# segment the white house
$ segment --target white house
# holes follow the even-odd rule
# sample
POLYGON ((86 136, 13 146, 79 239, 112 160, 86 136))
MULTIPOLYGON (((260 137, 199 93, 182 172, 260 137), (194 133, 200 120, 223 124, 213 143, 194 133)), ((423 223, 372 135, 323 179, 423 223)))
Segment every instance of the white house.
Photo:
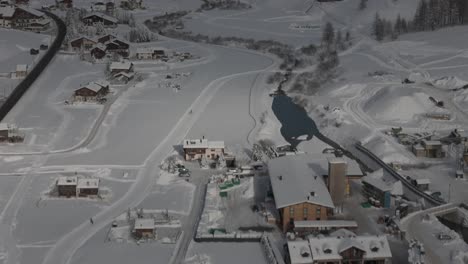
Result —
POLYGON ((192 140, 188 139, 184 140, 183 145, 185 156, 185 160, 200 160, 204 157, 213 160, 219 157, 224 154, 225 145, 223 141, 209 141, 203 138, 204 139, 198 139, 192 140))

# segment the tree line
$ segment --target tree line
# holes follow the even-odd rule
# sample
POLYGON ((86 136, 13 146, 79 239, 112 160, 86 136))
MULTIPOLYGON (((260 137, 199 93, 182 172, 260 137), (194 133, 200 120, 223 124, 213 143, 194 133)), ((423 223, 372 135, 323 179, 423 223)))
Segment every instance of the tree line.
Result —
POLYGON ((379 13, 376 13, 372 28, 373 34, 378 41, 381 41, 387 38, 393 39, 397 39, 399 35, 410 32, 414 32, 434 30, 441 28, 465 24, 468 24, 468 0, 420 0, 414 16, 412 20, 407 21, 399 15, 394 22, 380 17, 379 13))

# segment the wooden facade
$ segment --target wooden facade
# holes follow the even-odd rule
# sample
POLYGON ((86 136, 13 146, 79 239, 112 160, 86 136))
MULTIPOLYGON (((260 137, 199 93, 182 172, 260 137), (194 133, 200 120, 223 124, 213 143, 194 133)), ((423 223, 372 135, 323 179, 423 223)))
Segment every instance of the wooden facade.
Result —
POLYGON ((281 225, 283 232, 287 232, 293 228, 294 221, 313 220, 327 220, 330 213, 331 208, 328 208, 323 206, 305 202, 297 204, 288 206, 280 209, 281 225))

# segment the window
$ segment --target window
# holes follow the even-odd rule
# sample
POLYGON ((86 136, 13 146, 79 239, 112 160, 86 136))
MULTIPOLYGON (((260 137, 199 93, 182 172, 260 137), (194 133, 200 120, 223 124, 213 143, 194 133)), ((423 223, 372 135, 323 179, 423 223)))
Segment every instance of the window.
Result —
POLYGON ((321 207, 317 207, 316 209, 316 213, 317 217, 320 217, 321 215, 321 207))
POLYGON ((307 220, 308 216, 308 208, 305 206, 303 209, 303 216, 304 220, 307 220))
POLYGON ((289 213, 292 218, 294 215, 294 208, 292 205, 289 209, 289 213))

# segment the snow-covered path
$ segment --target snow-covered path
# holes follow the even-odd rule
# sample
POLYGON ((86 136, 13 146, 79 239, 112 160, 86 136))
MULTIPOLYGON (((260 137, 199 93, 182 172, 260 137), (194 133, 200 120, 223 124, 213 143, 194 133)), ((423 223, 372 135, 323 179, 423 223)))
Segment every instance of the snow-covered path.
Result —
POLYGON ((162 160, 173 151, 173 144, 177 142, 181 142, 197 120, 203 113, 207 105, 213 98, 217 90, 228 81, 236 77, 260 73, 268 70, 276 61, 272 60, 270 65, 262 69, 232 74, 214 80, 207 86, 203 90, 197 98, 187 110, 168 134, 158 145, 144 162, 144 168, 139 171, 136 181, 125 195, 116 202, 93 217, 94 225, 86 221, 71 231, 65 236, 60 239, 57 243, 47 254, 43 262, 45 264, 49 264, 68 263, 75 252, 79 248, 92 236, 111 222, 114 217, 129 208, 137 206, 147 195, 151 186, 155 179, 155 175, 159 174, 159 165, 162 160))

